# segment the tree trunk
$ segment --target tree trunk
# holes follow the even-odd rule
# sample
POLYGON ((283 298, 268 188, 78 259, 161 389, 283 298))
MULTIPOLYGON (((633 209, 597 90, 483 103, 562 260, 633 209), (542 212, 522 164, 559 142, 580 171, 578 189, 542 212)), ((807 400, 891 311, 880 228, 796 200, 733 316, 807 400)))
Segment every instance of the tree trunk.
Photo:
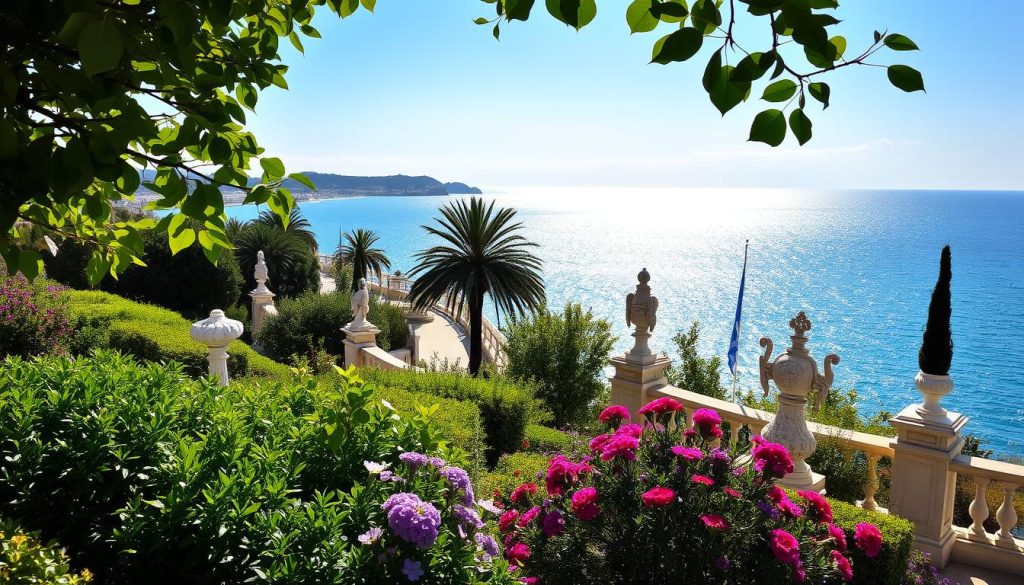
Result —
POLYGON ((470 345, 468 370, 471 375, 476 376, 479 370, 482 360, 482 325, 483 293, 473 294, 474 298, 469 299, 470 323, 470 345))

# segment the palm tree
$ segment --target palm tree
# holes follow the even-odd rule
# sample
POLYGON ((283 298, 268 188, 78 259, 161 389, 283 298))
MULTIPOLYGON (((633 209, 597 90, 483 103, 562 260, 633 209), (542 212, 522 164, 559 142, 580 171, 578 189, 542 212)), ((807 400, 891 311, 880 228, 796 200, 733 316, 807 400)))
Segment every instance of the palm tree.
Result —
POLYGON ((289 225, 284 229, 281 219, 271 211, 266 209, 262 210, 255 222, 256 223, 278 228, 290 233, 296 236, 306 243, 315 254, 318 250, 318 244, 310 222, 302 214, 299 208, 295 207, 289 212, 289 225))
POLYGON ((356 291, 359 287, 359 280, 366 277, 369 273, 376 274, 379 282, 381 280, 383 271, 390 268, 390 261, 383 250, 372 246, 380 239, 372 230, 357 229, 349 232, 344 232, 340 234, 338 246, 334 257, 336 264, 349 263, 353 266, 352 275, 351 291, 356 291))
POLYGON ((229 241, 234 242, 250 222, 245 222, 233 217, 229 217, 225 223, 224 231, 229 241))
POLYGON ((517 211, 508 207, 495 210, 493 200, 488 206, 482 199, 474 197, 468 202, 460 199, 441 208, 442 218, 437 220, 439 227, 423 226, 427 232, 444 240, 444 244, 432 247, 415 255, 419 263, 409 272, 409 278, 416 278, 409 293, 415 309, 423 310, 443 299, 457 315, 468 304, 470 320, 470 341, 469 372, 476 376, 482 360, 482 325, 484 297, 489 293, 500 314, 519 315, 540 308, 546 302, 541 260, 529 251, 537 245, 520 236, 521 223, 513 223, 517 211))
POLYGON ((242 230, 234 241, 235 247, 234 252, 246 282, 242 297, 242 302, 248 302, 247 292, 255 287, 253 272, 258 252, 264 251, 269 273, 271 289, 281 298, 289 298, 298 296, 306 292, 319 290, 319 264, 317 256, 309 248, 306 242, 296 234, 253 221, 242 230))

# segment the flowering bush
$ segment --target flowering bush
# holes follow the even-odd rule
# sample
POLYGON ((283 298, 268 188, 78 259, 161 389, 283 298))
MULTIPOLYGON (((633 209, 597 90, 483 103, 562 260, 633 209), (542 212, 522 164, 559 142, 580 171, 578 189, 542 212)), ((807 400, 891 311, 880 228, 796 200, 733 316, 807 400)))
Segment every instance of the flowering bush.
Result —
POLYGON ((643 425, 628 422, 630 413, 620 406, 611 406, 598 416, 608 431, 590 440, 591 453, 576 462, 560 454, 550 460, 545 477, 546 496, 530 483, 515 489, 507 497, 495 494, 504 511, 499 522, 508 560, 523 583, 727 583, 731 584, 810 583, 842 583, 852 580, 859 564, 875 564, 883 539, 876 526, 861 523, 848 543, 846 530, 834 524, 830 503, 818 493, 802 491, 793 496, 775 484, 776 480, 793 471, 793 460, 785 448, 756 436, 748 457, 716 447, 722 434, 719 414, 705 408, 692 413, 693 427, 683 429, 684 415, 681 404, 666 396, 642 407, 643 425))
POLYGON ((66 554, 54 543, 41 542, 37 533, 26 533, 18 524, 0 517, 0 583, 9 584, 64 585, 83 585, 92 581, 92 575, 87 568, 76 574, 69 567, 69 560, 66 554))
POLYGON ((21 275, 13 277, 0 276, 0 357, 7 355, 17 355, 23 357, 48 353, 61 354, 67 351, 66 344, 70 336, 71 329, 64 305, 57 300, 55 293, 63 289, 40 278, 31 284, 21 275))

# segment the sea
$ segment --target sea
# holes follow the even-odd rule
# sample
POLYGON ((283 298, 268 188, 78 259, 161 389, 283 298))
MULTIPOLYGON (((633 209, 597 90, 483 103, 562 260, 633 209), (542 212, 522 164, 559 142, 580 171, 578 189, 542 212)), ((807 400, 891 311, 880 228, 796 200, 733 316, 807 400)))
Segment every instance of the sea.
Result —
MULTIPOLYGON (((615 354, 630 348, 632 340, 625 322, 625 296, 635 288, 638 272, 646 267, 659 307, 651 348, 674 354, 673 334, 699 321, 701 353, 722 358, 722 384, 732 385, 725 363, 735 313, 746 241, 749 245, 739 347, 738 388, 759 391, 758 362, 761 337, 772 338, 777 352, 789 345, 789 320, 802 310, 812 322, 808 346, 820 365, 828 352, 840 355, 833 388, 857 391, 860 413, 895 412, 921 399, 913 383, 929 299, 937 278, 941 248, 948 243, 952 251, 952 329, 955 349, 951 372, 955 386, 943 405, 971 418, 965 431, 980 436, 999 456, 1024 457, 1024 362, 1024 309, 1024 192, 962 191, 831 191, 750 189, 492 188, 483 197, 517 209, 525 237, 538 244, 535 252, 543 261, 548 303, 553 308, 576 302, 611 322, 616 339, 615 354)), ((325 191, 319 201, 301 203, 301 210, 312 224, 323 253, 336 248, 341 231, 362 227, 376 232, 395 269, 407 272, 415 265, 415 254, 436 242, 421 227, 434 223, 438 208, 461 196, 331 198, 325 191)), ((228 207, 228 215, 249 220, 259 212, 254 206, 228 207)))

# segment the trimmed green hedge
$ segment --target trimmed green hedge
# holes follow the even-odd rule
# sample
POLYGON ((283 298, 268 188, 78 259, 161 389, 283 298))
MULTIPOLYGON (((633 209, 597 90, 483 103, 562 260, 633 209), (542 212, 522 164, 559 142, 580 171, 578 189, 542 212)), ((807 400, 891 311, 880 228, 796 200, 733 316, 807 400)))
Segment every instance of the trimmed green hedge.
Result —
MULTIPOLYGON (((136 302, 106 292, 69 290, 61 293, 61 299, 67 303, 75 333, 72 348, 73 353, 86 354, 94 348, 112 348, 147 361, 160 362, 175 361, 183 365, 188 374, 197 378, 208 374, 207 348, 191 339, 189 332, 192 323, 175 312, 159 307, 136 302)), ((286 377, 290 375, 289 368, 257 353, 244 343, 235 340, 228 347, 228 365, 229 375, 236 378, 248 375, 275 377, 286 377)))
POLYGON ((855 525, 861 521, 877 525, 883 535, 883 544, 880 556, 875 558, 873 563, 867 563, 861 551, 855 546, 849 547, 854 569, 854 584, 863 585, 900 585, 906 575, 913 543, 913 523, 901 517, 866 510, 838 500, 829 499, 832 506, 834 522, 846 530, 848 542, 852 545, 855 525))
POLYGON ((480 497, 490 498, 496 489, 506 496, 517 486, 525 482, 538 482, 537 474, 543 474, 547 468, 549 457, 538 453, 520 452, 501 456, 492 472, 485 474, 480 481, 480 497))
POLYGON ((460 373, 442 372, 418 372, 410 370, 388 370, 366 369, 359 372, 362 377, 383 387, 398 388, 413 392, 472 402, 479 406, 487 439, 487 459, 489 464, 495 463, 500 455, 520 450, 528 424, 538 422, 544 416, 541 405, 527 388, 500 378, 474 378, 460 373))
POLYGON ((532 424, 526 426, 525 437, 526 443, 523 447, 527 450, 539 453, 562 452, 567 452, 572 448, 573 442, 572 437, 567 433, 541 425, 532 424))

